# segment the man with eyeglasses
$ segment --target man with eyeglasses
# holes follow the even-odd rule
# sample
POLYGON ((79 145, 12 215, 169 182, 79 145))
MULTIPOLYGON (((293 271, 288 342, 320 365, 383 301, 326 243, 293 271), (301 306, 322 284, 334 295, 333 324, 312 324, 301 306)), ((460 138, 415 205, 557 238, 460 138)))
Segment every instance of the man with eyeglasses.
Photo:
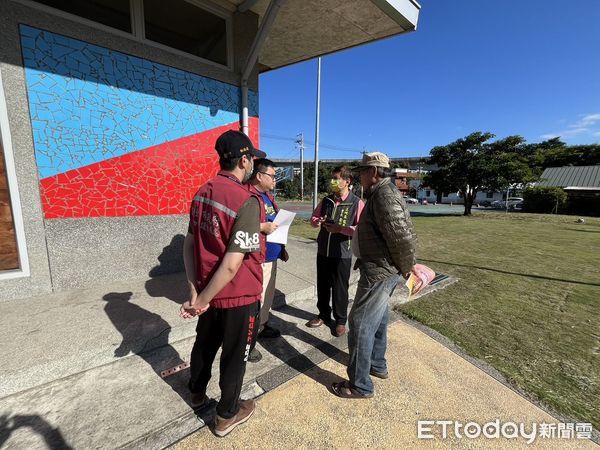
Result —
MULTIPOLYGON (((268 235, 277 229, 277 225, 274 220, 279 209, 271 192, 275 189, 276 181, 275 169, 276 165, 270 160, 263 157, 254 161, 254 169, 248 184, 249 190, 258 195, 264 209, 265 221, 260 224, 261 234, 268 235)), ((288 257, 286 250, 282 244, 267 242, 266 247, 265 261, 262 265, 263 271, 263 288, 261 298, 260 322, 258 334, 258 338, 275 338, 280 336, 280 331, 267 323, 274 298, 278 258, 287 261, 288 257)), ((248 361, 253 362, 259 361, 262 357, 258 349, 253 348, 250 353, 248 361)))

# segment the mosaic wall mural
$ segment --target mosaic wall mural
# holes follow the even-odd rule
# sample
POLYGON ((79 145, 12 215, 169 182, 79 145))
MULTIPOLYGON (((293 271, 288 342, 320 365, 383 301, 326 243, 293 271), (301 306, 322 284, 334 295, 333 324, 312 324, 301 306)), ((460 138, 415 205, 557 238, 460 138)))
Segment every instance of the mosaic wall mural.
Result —
MULTIPOLYGON (((240 92, 238 87, 133 56, 21 24, 20 31, 34 143, 44 214, 47 218, 187 214, 191 198, 199 186, 216 173, 219 161, 213 147, 217 136, 226 130, 239 128, 240 92)), ((250 135, 255 143, 258 139, 258 95, 250 91, 250 135)))

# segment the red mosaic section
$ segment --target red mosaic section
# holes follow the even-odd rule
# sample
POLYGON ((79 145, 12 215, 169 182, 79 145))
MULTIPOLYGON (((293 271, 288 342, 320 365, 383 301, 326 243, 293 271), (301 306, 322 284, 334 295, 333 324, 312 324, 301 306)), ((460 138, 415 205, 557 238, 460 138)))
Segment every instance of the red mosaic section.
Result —
MULTIPOLYGON (((228 129, 240 129, 237 122, 228 125, 90 165, 40 180, 44 215, 46 219, 62 218, 102 217, 183 214, 188 213, 191 199, 200 185, 215 175, 219 167, 214 144, 218 136, 228 129)), ((258 143, 258 118, 250 118, 250 136, 253 142, 258 143)))

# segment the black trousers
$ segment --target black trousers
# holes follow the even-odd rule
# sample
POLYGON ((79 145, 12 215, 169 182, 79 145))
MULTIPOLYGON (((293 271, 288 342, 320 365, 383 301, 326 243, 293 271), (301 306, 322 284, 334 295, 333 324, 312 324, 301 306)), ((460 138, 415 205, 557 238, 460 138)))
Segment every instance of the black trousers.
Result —
POLYGON ((317 307, 319 311, 319 317, 326 322, 331 322, 331 312, 337 325, 345 325, 347 321, 348 295, 349 280, 351 269, 352 258, 332 258, 317 254, 317 307))
POLYGON ((211 374, 212 365, 219 347, 222 347, 220 362, 220 375, 219 384, 221 392, 221 398, 216 408, 217 415, 224 418, 232 418, 239 410, 239 398, 242 386, 249 351, 254 344, 259 325, 260 309, 260 300, 249 305, 226 309, 209 308, 205 313, 199 316, 196 329, 197 336, 192 351, 190 365, 191 376, 189 386, 191 392, 201 394, 205 393, 211 374))

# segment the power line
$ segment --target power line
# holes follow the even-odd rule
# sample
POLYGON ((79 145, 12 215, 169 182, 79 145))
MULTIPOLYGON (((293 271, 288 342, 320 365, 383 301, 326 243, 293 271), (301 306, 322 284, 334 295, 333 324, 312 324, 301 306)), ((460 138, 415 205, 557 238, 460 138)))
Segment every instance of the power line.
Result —
POLYGON ((288 141, 292 142, 296 142, 296 139, 287 137, 274 135, 268 134, 260 134, 260 137, 263 138, 277 140, 288 141))
POLYGON ((284 153, 283 154, 283 158, 288 158, 296 155, 297 150, 295 149, 297 148, 294 148, 284 153))
MULTIPOLYGON (((354 148, 350 148, 346 147, 336 146, 328 144, 323 144, 319 144, 320 147, 335 151, 347 152, 356 153, 362 154, 362 151, 354 148)), ((305 141, 308 143, 314 145, 314 144, 309 141, 305 141)))
MULTIPOLYGON (((327 144, 319 143, 320 147, 335 151, 345 152, 349 152, 361 154, 364 152, 360 149, 338 146, 327 144)), ((289 137, 265 133, 260 135, 262 139, 263 138, 277 140, 294 142, 295 144, 297 138, 293 138, 289 137)), ((308 140, 304 140, 305 148, 307 144, 314 148, 315 142, 308 140)))
POLYGON ((345 152, 345 153, 349 152, 354 153, 361 154, 364 152, 355 149, 343 148, 336 147, 323 144, 320 144, 320 147, 325 148, 332 151, 345 152))

